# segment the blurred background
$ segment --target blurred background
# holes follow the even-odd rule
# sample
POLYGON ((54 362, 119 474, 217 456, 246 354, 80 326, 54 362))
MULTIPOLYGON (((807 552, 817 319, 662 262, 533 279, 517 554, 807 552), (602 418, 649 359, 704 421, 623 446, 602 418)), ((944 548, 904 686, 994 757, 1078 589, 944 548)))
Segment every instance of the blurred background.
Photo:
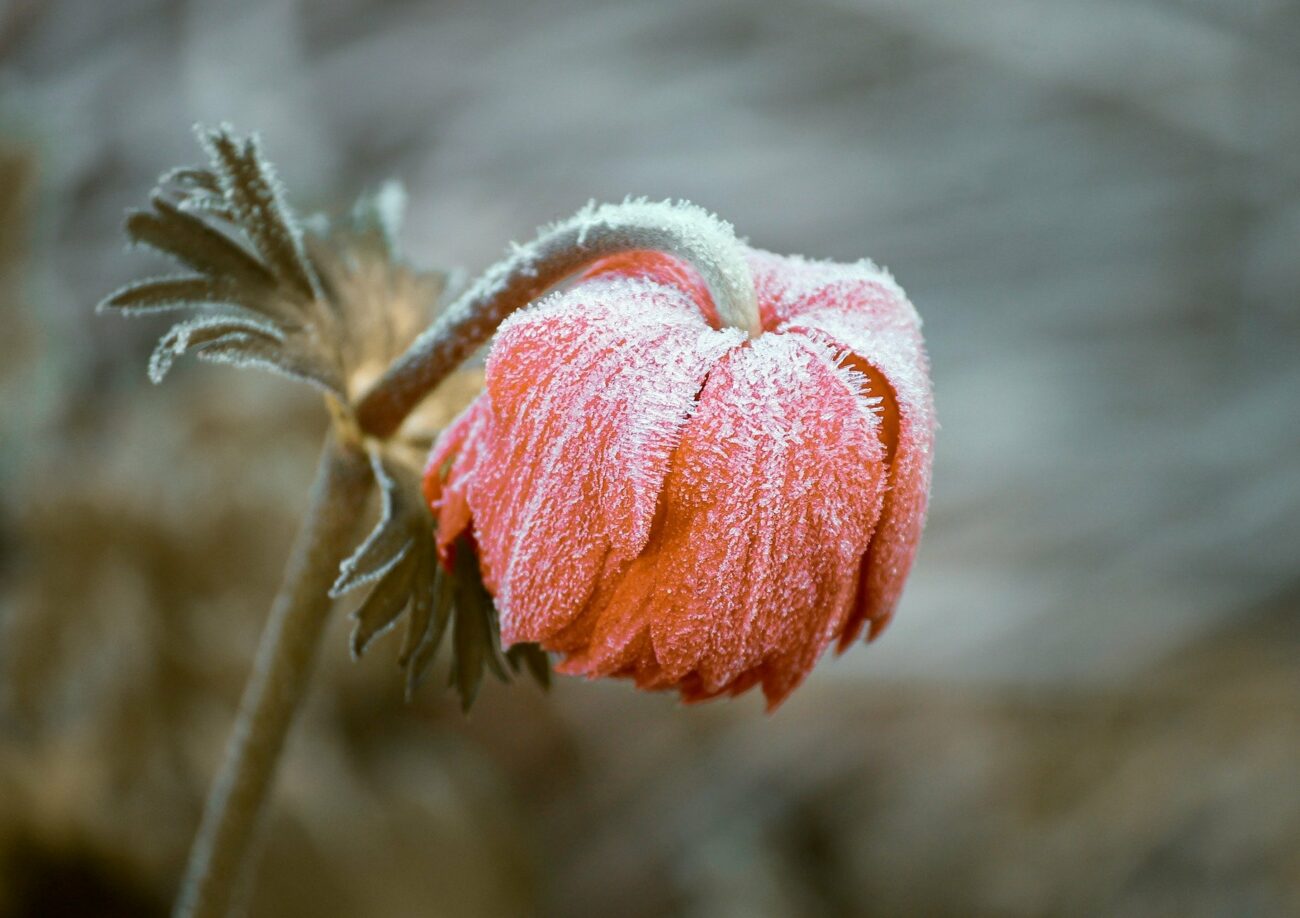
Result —
POLYGON ((284 766, 253 896, 253 916, 443 916, 1300 915, 1300 7, 1291 0, 758 0, 664 0, 655 3, 67 0, 0 0, 0 915, 164 915, 308 487, 324 419, 316 396, 273 378, 187 362, 161 388, 148 385, 144 362, 166 319, 130 322, 92 315, 102 295, 163 264, 122 248, 121 219, 166 168, 201 160, 189 125, 224 120, 260 133, 299 210, 336 209, 390 176, 404 181, 412 198, 404 245, 419 264, 482 270, 511 241, 595 198, 685 197, 720 212, 761 248, 847 260, 867 255, 892 269, 925 318, 941 425, 929 530, 898 618, 880 642, 825 662, 773 717, 756 697, 688 709, 621 684, 488 685, 468 720, 434 681, 406 705, 391 640, 354 665, 341 613, 327 638, 316 688, 284 766))

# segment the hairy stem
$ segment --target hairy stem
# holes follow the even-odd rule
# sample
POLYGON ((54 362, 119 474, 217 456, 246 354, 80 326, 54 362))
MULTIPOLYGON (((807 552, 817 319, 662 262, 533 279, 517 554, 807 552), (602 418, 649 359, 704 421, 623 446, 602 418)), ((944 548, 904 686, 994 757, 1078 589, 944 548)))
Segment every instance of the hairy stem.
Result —
POLYGON ((602 257, 632 250, 658 250, 680 256, 692 264, 705 280, 722 320, 755 336, 761 330, 753 285, 743 251, 730 225, 691 205, 629 201, 588 210, 544 230, 532 244, 518 248, 482 276, 418 338, 358 404, 358 425, 368 434, 382 438, 392 434, 418 402, 490 336, 509 313, 529 303, 567 277, 602 257))
POLYGON ((603 257, 632 250, 658 250, 681 256, 696 268, 707 285, 723 322, 757 336, 760 329, 755 293, 743 250, 730 225, 690 205, 634 201, 588 209, 541 232, 534 242, 518 249, 491 269, 430 326, 357 405, 352 430, 339 437, 348 413, 336 411, 336 424, 321 459, 309 509, 298 534, 281 589, 273 605, 222 765, 212 788, 191 853, 176 910, 178 918, 226 918, 247 881, 248 855, 286 736, 309 680, 330 607, 329 590, 348 551, 373 480, 366 456, 351 442, 364 435, 384 439, 394 433, 417 403, 492 334, 507 315, 530 302, 573 273, 603 257))
POLYGON ((357 524, 362 517, 373 479, 365 453, 343 443, 331 432, 323 451, 306 515, 299 529, 281 587, 270 613, 221 767, 209 794, 198 833, 192 847, 175 914, 187 918, 225 918, 246 882, 248 854, 289 727, 310 679, 318 647, 332 604, 328 594, 341 562, 351 548, 357 524))

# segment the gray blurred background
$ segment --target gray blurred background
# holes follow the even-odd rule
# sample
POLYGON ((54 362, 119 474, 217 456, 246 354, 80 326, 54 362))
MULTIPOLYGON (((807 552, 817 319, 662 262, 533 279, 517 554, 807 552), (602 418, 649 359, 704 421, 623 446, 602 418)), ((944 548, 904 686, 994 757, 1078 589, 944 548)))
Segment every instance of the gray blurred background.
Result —
POLYGON ((827 661, 774 717, 754 698, 690 709, 620 684, 491 685, 467 722, 434 684, 406 706, 390 647, 351 663, 341 622, 326 644, 318 688, 286 764, 252 905, 255 915, 1300 915, 1300 7, 1284 0, 796 0, 671 0, 630 3, 0 1, 0 579, 0 914, 162 914, 170 896, 304 497, 323 420, 315 398, 275 379, 189 363, 154 389, 143 367, 162 324, 94 317, 96 300, 159 262, 122 249, 121 219, 166 168, 200 159, 189 125, 223 121, 260 133, 299 210, 336 209, 389 176, 404 181, 412 199, 404 243, 416 263, 480 270, 538 224, 625 194, 688 198, 720 213, 761 248, 846 260, 867 255, 892 269, 924 316, 941 421, 930 526, 898 618, 878 643, 827 661))

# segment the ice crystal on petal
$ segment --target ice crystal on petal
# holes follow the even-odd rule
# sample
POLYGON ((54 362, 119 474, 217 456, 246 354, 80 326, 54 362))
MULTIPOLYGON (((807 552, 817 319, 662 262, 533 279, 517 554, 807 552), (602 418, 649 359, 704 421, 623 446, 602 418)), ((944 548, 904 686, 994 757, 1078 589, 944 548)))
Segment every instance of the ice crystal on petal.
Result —
POLYGON ((507 641, 531 620, 559 621, 582 607, 603 565, 633 558, 646 544, 667 465, 708 370, 720 355, 745 339, 738 330, 711 330, 694 306, 676 290, 638 281, 613 281, 587 285, 519 314, 502 328, 489 360, 487 397, 492 401, 486 437, 509 446, 484 457, 476 466, 470 492, 486 570, 497 582, 507 641), (550 563, 555 545, 564 545, 571 558, 564 566, 550 563))
POLYGON ((858 606, 841 636, 841 649, 853 641, 864 622, 871 622, 870 635, 878 635, 892 617, 921 535, 928 499, 935 423, 928 362, 921 340, 919 315, 890 276, 869 263, 840 266, 763 253, 752 260, 762 300, 773 303, 779 329, 802 334, 845 352, 846 362, 868 376, 872 394, 883 399, 882 416, 886 419, 890 464, 889 490, 882 513, 880 529, 864 561, 858 606))
POLYGON ((664 485, 662 529, 650 547, 631 564, 606 600, 585 655, 574 655, 566 670, 603 675, 630 669, 655 673, 645 684, 674 684, 695 673, 699 684, 689 697, 702 698, 731 690, 741 675, 758 669, 769 700, 778 702, 798 683, 845 619, 854 597, 857 564, 870 541, 883 492, 883 469, 875 415, 863 410, 856 386, 825 350, 796 336, 767 335, 724 356, 709 376, 664 485))

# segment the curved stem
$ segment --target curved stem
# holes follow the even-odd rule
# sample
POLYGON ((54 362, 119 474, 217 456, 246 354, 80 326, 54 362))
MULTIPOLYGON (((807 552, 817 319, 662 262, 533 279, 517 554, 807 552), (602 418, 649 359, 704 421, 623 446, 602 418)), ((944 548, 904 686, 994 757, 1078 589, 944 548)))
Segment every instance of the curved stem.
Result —
MULTIPOLYGON (((281 588, 272 608, 220 771, 213 785, 190 856, 175 913, 179 918, 225 918, 247 880, 248 855, 286 736, 309 681, 331 603, 328 592, 347 553, 373 480, 367 458, 353 442, 342 443, 337 422, 321 458, 309 508, 299 531, 281 588)), ((623 204, 589 208, 566 221, 542 230, 536 240, 495 265, 420 336, 356 407, 356 432, 383 439, 392 434, 418 402, 494 332, 503 319, 582 267, 610 254, 641 249, 664 251, 684 258, 700 271, 723 321, 756 336, 761 331, 754 289, 742 247, 730 225, 691 205, 630 201, 623 204)))
POLYGON ((212 786, 190 856, 174 915, 186 918, 225 918, 247 881, 248 854, 287 733, 311 675, 316 653, 332 604, 328 594, 341 561, 349 551, 357 522, 363 515, 373 479, 365 453, 342 443, 332 431, 322 454, 307 513, 297 535, 281 588, 272 607, 219 773, 212 786))
POLYGON ((602 257, 631 250, 651 249, 678 255, 692 264, 706 282, 722 320, 755 336, 761 331, 753 284, 742 247, 730 225, 694 205, 630 201, 623 204, 588 208, 570 219, 543 229, 531 244, 518 248, 488 271, 429 327, 363 398, 357 408, 357 421, 364 432, 382 438, 393 433, 416 404, 491 335, 509 313, 527 304, 570 275, 602 257))

